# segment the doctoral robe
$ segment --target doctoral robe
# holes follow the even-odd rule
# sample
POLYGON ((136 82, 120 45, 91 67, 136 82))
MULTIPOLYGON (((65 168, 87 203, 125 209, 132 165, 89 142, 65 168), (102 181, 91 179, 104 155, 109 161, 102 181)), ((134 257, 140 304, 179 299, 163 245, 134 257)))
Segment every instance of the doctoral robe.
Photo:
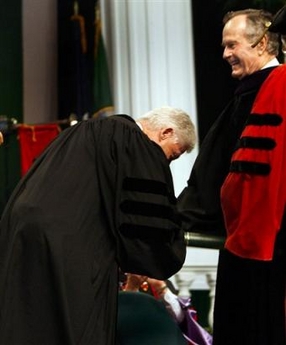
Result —
POLYGON ((147 137, 130 117, 123 115, 115 115, 108 118, 83 121, 61 132, 36 161, 12 194, 2 216, 0 227, 0 345, 49 345, 88 344, 105 345, 114 344, 115 338, 118 284, 118 267, 127 272, 132 272, 164 280, 179 270, 185 260, 185 244, 177 214, 172 178, 168 162, 161 148, 147 137))
POLYGON ((230 168, 221 190, 221 198, 227 233, 225 246, 226 250, 220 257, 218 272, 215 314, 214 319, 214 343, 221 345, 231 344, 236 345, 281 345, 286 343, 285 332, 285 288, 286 266, 286 224, 285 220, 286 182, 285 178, 286 168, 286 65, 281 65, 274 70, 262 85, 256 98, 250 115, 232 156, 230 168))
MULTIPOLYGON (((214 124, 203 141, 191 173, 187 186, 178 198, 178 206, 184 220, 184 230, 206 234, 223 235, 227 238, 227 249, 220 250, 218 263, 214 314, 213 337, 214 345, 280 345, 285 344, 285 319, 284 315, 285 281, 285 230, 277 232, 278 228, 285 229, 285 219, 281 221, 281 210, 286 200, 274 198, 268 213, 263 203, 270 200, 256 199, 255 195, 248 194, 248 203, 243 199, 239 199, 239 195, 245 195, 241 185, 233 185, 232 196, 225 199, 225 212, 238 212, 242 206, 247 216, 253 206, 256 212, 261 204, 261 209, 256 218, 260 225, 271 214, 270 222, 274 222, 276 226, 273 233, 269 234, 274 258, 270 261, 256 260, 241 257, 230 251, 236 241, 232 241, 231 236, 227 237, 227 234, 220 196, 222 186, 230 171, 232 158, 236 155, 242 132, 248 128, 250 115, 261 87, 267 79, 279 67, 272 67, 258 71, 240 80, 233 98, 214 124), (278 218, 273 217, 273 211, 278 203, 278 218), (273 248, 273 238, 276 243, 273 248)), ((268 198, 268 193, 275 193, 278 197, 279 183, 277 179, 275 191, 267 186, 264 196, 268 198)), ((225 220, 230 226, 235 228, 235 218, 228 213, 225 220)), ((281 91, 279 95, 281 102, 285 102, 285 92, 281 91)), ((274 92, 281 85, 273 83, 270 89, 274 92)), ((266 103, 273 104, 273 97, 268 95, 266 103)), ((244 234, 245 238, 244 245, 250 238, 244 234)), ((259 234, 260 228, 255 226, 255 231, 259 234)), ((285 179, 285 170, 283 174, 278 178, 285 179)), ((284 185, 281 184, 281 195, 284 185)))

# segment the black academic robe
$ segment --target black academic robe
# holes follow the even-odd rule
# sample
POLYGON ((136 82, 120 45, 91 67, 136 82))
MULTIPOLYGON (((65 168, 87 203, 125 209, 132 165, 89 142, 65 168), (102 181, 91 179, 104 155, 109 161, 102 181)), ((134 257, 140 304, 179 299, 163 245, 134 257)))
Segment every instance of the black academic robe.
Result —
POLYGON ((221 198, 227 232, 225 250, 220 253, 217 279, 213 334, 214 338, 214 345, 286 345, 285 328, 286 233, 286 215, 285 211, 286 195, 286 183, 285 179, 286 163, 285 143, 286 139, 286 65, 281 65, 274 70, 262 85, 256 98, 249 117, 231 161, 230 169, 221 190, 221 198))
POLYGON ((130 117, 116 115, 108 118, 83 121, 63 131, 48 147, 17 186, 4 211, 0 227, 0 345, 39 345, 88 344, 105 345, 114 344, 115 336, 118 283, 118 266, 124 271, 165 279, 180 270, 185 258, 185 246, 176 211, 172 177, 167 160, 161 148, 147 137, 130 117))
POLYGON ((267 68, 246 77, 240 81, 233 97, 213 125, 204 139, 200 148, 189 178, 188 183, 178 198, 178 207, 183 219, 183 226, 185 231, 215 235, 220 235, 224 236, 226 234, 220 200, 220 190, 224 180, 228 173, 232 154, 250 113, 254 100, 261 85, 274 68, 267 68))

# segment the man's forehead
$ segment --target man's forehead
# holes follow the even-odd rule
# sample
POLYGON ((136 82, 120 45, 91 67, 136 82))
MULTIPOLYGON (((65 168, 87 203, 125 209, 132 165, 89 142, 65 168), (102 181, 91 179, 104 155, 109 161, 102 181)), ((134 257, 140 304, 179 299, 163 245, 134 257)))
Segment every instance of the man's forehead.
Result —
POLYGON ((229 25, 227 25, 228 23, 226 25, 223 30, 222 35, 222 42, 224 46, 225 44, 226 43, 238 43, 244 39, 246 39, 246 27, 245 22, 243 23, 236 22, 238 23, 229 23, 229 25))
POLYGON ((246 15, 239 15, 232 18, 224 25, 223 32, 233 30, 241 31, 242 32, 245 30, 246 26, 246 15))

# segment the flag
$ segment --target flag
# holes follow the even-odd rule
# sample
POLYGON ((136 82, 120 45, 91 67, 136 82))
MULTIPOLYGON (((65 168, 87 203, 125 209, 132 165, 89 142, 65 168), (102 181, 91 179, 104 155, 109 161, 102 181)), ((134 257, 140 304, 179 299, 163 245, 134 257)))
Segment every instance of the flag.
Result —
POLYGON ((72 96, 70 100, 71 106, 72 104, 71 113, 75 114, 78 120, 80 120, 90 112, 88 99, 89 91, 88 66, 87 45, 86 29, 85 26, 86 25, 84 16, 80 15, 79 14, 78 4, 76 0, 74 3, 74 12, 70 19, 72 26, 72 34, 73 44, 72 55, 70 60, 73 62, 72 85, 70 85, 72 88, 72 96))
POLYGON ((109 76, 107 58, 103 38, 102 33, 102 29, 100 9, 99 0, 98 0, 95 7, 95 23, 94 46, 94 69, 93 92, 93 105, 94 109, 93 113, 93 117, 102 117, 111 115, 114 111, 111 88, 109 80, 109 76))
POLYGON ((21 176, 25 175, 35 160, 61 131, 60 127, 56 124, 36 125, 27 125, 23 124, 18 126, 18 135, 20 151, 21 171, 21 176))

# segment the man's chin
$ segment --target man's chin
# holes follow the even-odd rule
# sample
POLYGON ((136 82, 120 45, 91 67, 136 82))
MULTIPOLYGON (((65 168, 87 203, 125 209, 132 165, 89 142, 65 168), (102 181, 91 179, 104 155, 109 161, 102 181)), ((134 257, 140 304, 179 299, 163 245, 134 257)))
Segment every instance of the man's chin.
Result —
POLYGON ((232 69, 232 71, 231 75, 233 78, 240 79, 242 78, 242 74, 237 70, 236 69, 232 69))

